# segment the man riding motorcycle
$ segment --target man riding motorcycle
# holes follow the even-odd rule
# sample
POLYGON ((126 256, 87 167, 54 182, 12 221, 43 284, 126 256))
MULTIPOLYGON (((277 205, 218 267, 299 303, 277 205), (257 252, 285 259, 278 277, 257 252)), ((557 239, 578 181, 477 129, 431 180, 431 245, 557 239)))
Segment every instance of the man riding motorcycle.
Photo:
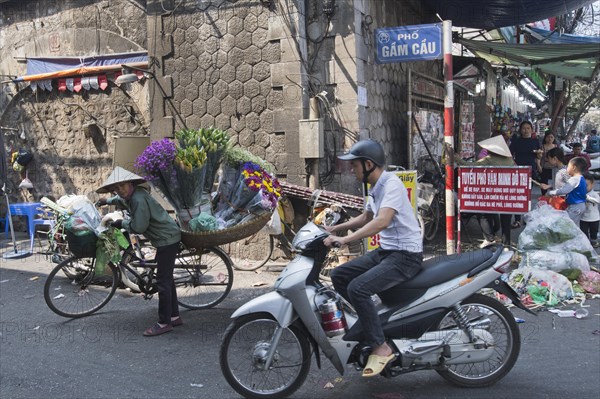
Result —
POLYGON ((342 160, 349 161, 358 180, 371 186, 364 212, 359 216, 339 225, 326 228, 333 233, 354 229, 356 230, 343 237, 331 235, 323 242, 328 246, 339 246, 377 234, 380 234, 380 247, 375 250, 335 268, 330 275, 335 290, 353 305, 364 329, 365 342, 372 346, 373 350, 363 371, 363 377, 377 376, 395 356, 391 348, 386 342, 379 317, 371 296, 412 278, 421 271, 423 257, 420 228, 406 190, 402 182, 394 173, 385 171, 385 154, 382 146, 376 141, 370 139, 356 142, 347 154, 337 157, 342 160))

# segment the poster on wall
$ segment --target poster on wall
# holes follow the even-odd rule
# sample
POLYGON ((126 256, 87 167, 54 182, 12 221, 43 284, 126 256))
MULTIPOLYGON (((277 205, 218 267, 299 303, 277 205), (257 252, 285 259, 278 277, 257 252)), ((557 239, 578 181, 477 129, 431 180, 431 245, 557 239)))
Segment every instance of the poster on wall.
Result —
POLYGON ((412 123, 412 155, 417 169, 421 171, 425 168, 429 170, 431 162, 427 149, 428 148, 439 164, 441 161, 443 142, 443 115, 437 111, 422 109, 417 109, 414 114, 417 124, 423 136, 423 140, 420 136, 416 126, 412 123))
POLYGON ((460 114, 460 156, 464 159, 475 158, 475 132, 474 128, 475 108, 473 101, 463 101, 461 105, 460 114))

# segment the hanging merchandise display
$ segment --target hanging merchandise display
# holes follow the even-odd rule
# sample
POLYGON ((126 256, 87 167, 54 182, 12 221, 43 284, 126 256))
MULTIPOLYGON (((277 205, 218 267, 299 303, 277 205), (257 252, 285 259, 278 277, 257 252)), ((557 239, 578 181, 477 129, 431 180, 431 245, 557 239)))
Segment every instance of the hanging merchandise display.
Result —
MULTIPOLYGON (((78 92, 82 90, 106 90, 108 87, 108 79, 106 75, 94 75, 92 76, 86 76, 75 78, 64 78, 56 79, 57 91, 64 92, 68 90, 78 92)), ((49 79, 44 80, 34 81, 30 81, 30 87, 34 93, 39 89, 41 90, 52 91, 53 87, 53 80, 49 79)), ((114 76, 112 80, 115 80, 120 73, 114 76)))
POLYGON ((14 171, 19 172, 23 171, 33 158, 33 154, 27 150, 22 148, 18 151, 14 151, 11 155, 11 163, 14 171))

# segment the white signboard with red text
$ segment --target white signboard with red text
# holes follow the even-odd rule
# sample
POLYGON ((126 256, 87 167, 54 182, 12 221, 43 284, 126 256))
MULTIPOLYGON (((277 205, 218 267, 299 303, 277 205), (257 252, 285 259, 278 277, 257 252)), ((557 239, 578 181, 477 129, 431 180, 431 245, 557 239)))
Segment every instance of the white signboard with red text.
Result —
POLYGON ((531 203, 531 168, 526 166, 505 167, 501 166, 471 166, 467 167, 461 166, 458 170, 458 203, 460 212, 475 213, 492 213, 523 214, 530 211, 531 203))

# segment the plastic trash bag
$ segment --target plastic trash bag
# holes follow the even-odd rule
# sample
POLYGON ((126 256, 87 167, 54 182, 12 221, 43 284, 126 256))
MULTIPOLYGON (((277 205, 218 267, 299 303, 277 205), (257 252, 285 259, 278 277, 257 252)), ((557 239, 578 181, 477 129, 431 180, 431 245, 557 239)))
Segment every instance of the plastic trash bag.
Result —
POLYGON ((546 305, 554 306, 558 304, 558 300, 555 295, 551 295, 548 287, 539 285, 531 285, 527 287, 527 291, 534 303, 543 304, 548 304, 546 305))
POLYGON ((192 231, 213 231, 218 229, 217 219, 212 215, 208 213, 200 213, 198 216, 190 220, 189 225, 192 231))
MULTIPOLYGON (((527 291, 531 293, 531 285, 535 286, 548 287, 546 303, 550 303, 556 300, 561 300, 573 298, 574 293, 571 282, 564 276, 556 272, 532 267, 520 267, 511 273, 509 280, 513 282, 518 282, 518 285, 523 285, 527 286, 527 291)), ((535 294, 540 294, 539 290, 534 290, 533 290, 535 294)))
POLYGON ((582 254, 589 258, 594 258, 597 256, 594 249, 584 233, 581 230, 568 216, 567 212, 557 210, 548 205, 544 205, 530 212, 526 216, 526 226, 519 236, 518 247, 520 251, 537 250, 545 250, 558 253, 569 252, 577 252, 582 254))
POLYGON ((270 220, 267 223, 262 229, 262 231, 271 235, 277 235, 282 234, 282 232, 281 219, 279 214, 276 210, 271 216, 270 220))
POLYGON ((86 196, 80 195, 69 195, 62 197, 57 201, 58 205, 62 206, 72 213, 72 219, 76 219, 83 222, 98 235, 104 229, 101 225, 102 218, 95 206, 86 196))
POLYGON ((532 267, 556 271, 558 272, 567 269, 578 269, 582 271, 589 271, 590 267, 589 262, 586 256, 577 252, 554 252, 543 250, 529 250, 522 255, 519 267, 532 267))
POLYGON ((594 294, 600 294, 600 273, 593 271, 589 271, 585 272, 582 272, 578 279, 578 281, 582 288, 587 292, 594 294))

